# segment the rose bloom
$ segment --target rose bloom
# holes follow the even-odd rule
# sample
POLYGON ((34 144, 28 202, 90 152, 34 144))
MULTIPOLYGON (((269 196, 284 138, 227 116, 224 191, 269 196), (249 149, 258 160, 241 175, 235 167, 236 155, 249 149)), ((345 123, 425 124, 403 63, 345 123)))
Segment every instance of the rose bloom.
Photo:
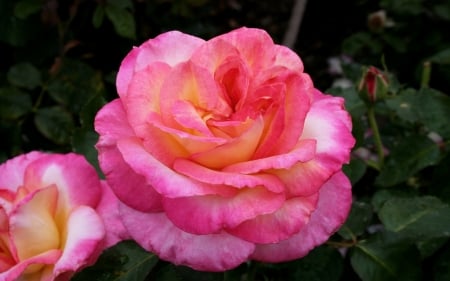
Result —
POLYGON ((155 253, 162 259, 199 270, 218 271, 230 269, 250 259, 266 262, 277 262, 295 259, 306 255, 311 249, 327 240, 342 224, 346 218, 351 204, 351 185, 341 170, 343 163, 349 162, 349 154, 354 142, 351 132, 351 120, 343 105, 344 99, 325 95, 315 89, 310 77, 303 72, 303 64, 298 56, 288 48, 275 44, 264 30, 241 28, 207 41, 176 31, 167 32, 133 49, 122 62, 117 77, 118 98, 103 107, 96 116, 95 127, 100 136, 97 146, 100 164, 111 187, 122 202, 121 211, 122 219, 132 238, 146 249, 155 253))
POLYGON ((0 280, 8 281, 19 280, 33 281, 68 280, 78 270, 94 262, 103 249, 126 237, 123 233, 124 229, 118 218, 118 200, 105 184, 100 181, 94 168, 81 156, 74 154, 49 154, 38 152, 33 152, 11 159, 0 166, 0 280), (105 228, 110 234, 106 235, 105 228), (110 223, 105 227, 106 222, 110 223))

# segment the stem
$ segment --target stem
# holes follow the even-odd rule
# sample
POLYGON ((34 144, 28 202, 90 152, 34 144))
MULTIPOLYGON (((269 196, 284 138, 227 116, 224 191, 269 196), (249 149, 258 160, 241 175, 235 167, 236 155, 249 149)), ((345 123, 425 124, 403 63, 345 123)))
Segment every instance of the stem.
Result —
POLYGON ((421 88, 425 88, 429 86, 429 84, 431 73, 431 64, 429 61, 425 61, 423 65, 423 68, 421 80, 421 88))
POLYGON ((370 105, 368 108, 368 117, 370 126, 373 132, 374 139, 377 152, 378 156, 378 168, 380 171, 384 163, 384 151, 383 146, 380 135, 375 115, 374 105, 370 105))

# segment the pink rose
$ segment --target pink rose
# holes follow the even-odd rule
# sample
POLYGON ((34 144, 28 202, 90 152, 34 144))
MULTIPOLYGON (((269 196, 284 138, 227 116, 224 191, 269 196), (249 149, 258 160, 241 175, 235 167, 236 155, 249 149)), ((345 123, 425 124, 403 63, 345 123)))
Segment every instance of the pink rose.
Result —
MULTIPOLYGON (((68 280, 78 270, 93 263, 104 248, 120 241, 122 233, 111 231, 111 234, 105 237, 105 230, 104 221, 96 208, 110 211, 118 215, 117 200, 105 183, 101 183, 94 168, 81 156, 74 154, 48 154, 37 152, 31 152, 8 161, 0 166, 0 280, 10 281, 17 280, 68 280)), ((112 219, 107 228, 124 231, 123 226, 112 219)))
POLYGON ((286 47, 275 44, 264 30, 241 28, 207 41, 175 31, 165 33, 133 49, 122 62, 117 78, 118 98, 103 107, 96 117, 95 126, 100 135, 98 147, 100 164, 112 189, 123 203, 121 210, 122 219, 131 236, 144 248, 157 254, 161 259, 188 266, 198 270, 220 271, 232 268, 249 259, 270 262, 286 261, 304 256, 314 247, 324 242, 339 228, 346 218, 351 204, 351 185, 341 170, 343 163, 349 162, 349 154, 354 142, 351 132, 351 120, 343 105, 343 99, 326 95, 315 89, 309 76, 303 72, 303 64, 297 55, 286 47))

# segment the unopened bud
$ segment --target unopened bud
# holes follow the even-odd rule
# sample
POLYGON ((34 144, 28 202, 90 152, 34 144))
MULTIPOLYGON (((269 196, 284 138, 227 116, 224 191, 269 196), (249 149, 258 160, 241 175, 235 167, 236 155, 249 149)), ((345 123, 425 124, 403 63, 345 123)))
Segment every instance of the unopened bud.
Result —
POLYGON ((359 93, 363 100, 371 104, 384 99, 387 94, 389 85, 387 76, 381 71, 375 67, 371 66, 363 70, 363 74, 358 86, 359 93))

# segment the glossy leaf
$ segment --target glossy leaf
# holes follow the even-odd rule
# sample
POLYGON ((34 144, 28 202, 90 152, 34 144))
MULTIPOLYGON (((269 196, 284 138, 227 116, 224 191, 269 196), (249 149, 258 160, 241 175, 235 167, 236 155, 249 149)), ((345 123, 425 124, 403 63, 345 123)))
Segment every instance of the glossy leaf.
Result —
POLYGON ((41 84, 41 75, 38 69, 29 63, 20 63, 11 67, 7 75, 9 82, 14 85, 20 87, 27 89, 33 89, 41 84))
POLYGON ((358 243, 351 253, 350 259, 352 267, 363 281, 416 281, 421 280, 421 273, 419 255, 417 250, 413 245, 398 243, 394 241, 388 241, 379 235, 375 235, 369 239, 358 243))
POLYGON ((17 119, 26 114, 32 110, 32 101, 30 95, 27 93, 14 88, 0 88, 0 118, 10 120, 17 119))
POLYGON ((406 121, 414 123, 416 122, 424 125, 431 131, 433 131, 441 135, 446 138, 450 138, 450 126, 448 126, 450 118, 450 97, 437 91, 432 89, 425 88, 418 91, 408 89, 400 93, 399 95, 392 99, 387 101, 387 104, 389 108, 396 112, 399 117, 406 121))
POLYGON ((57 144, 66 144, 70 141, 70 137, 74 126, 73 120, 71 115, 61 107, 46 107, 44 108, 40 108, 37 112, 34 120, 37 128, 40 132, 43 135, 57 144))
POLYGON ((444 237, 450 237, 450 206, 444 203, 435 197, 428 196, 422 197, 400 198, 391 198, 384 203, 379 213, 379 217, 387 229, 398 234, 403 237, 408 237, 416 241, 444 237))
POLYGON ((98 74, 89 66, 81 62, 68 59, 64 59, 58 73, 50 82, 48 86, 48 92, 54 100, 70 109, 71 112, 75 113, 79 113, 85 105, 97 96, 103 93, 103 83, 98 74))
POLYGON ((127 10, 114 5, 105 5, 105 11, 108 18, 112 23, 118 35, 126 38, 133 39, 136 37, 136 31, 135 22, 133 17, 131 13, 127 10))
POLYGON ((440 151, 438 145, 425 136, 413 135, 401 140, 394 149, 392 149, 380 174, 376 180, 377 184, 385 187, 392 186, 406 180, 417 172, 424 168, 438 163, 440 159, 440 151))
POLYGON ((372 206, 365 202, 359 201, 355 201, 357 202, 353 202, 350 214, 343 226, 342 226, 338 232, 344 239, 349 240, 355 240, 357 236, 358 236, 364 233, 366 229, 369 225, 371 221, 373 214, 372 206))
POLYGON ((106 281, 139 281, 144 280, 148 274, 156 264, 158 262, 158 258, 154 255, 145 251, 133 241, 124 241, 104 251, 97 261, 95 265, 87 268, 78 273, 71 281, 83 281, 87 280, 106 281))

